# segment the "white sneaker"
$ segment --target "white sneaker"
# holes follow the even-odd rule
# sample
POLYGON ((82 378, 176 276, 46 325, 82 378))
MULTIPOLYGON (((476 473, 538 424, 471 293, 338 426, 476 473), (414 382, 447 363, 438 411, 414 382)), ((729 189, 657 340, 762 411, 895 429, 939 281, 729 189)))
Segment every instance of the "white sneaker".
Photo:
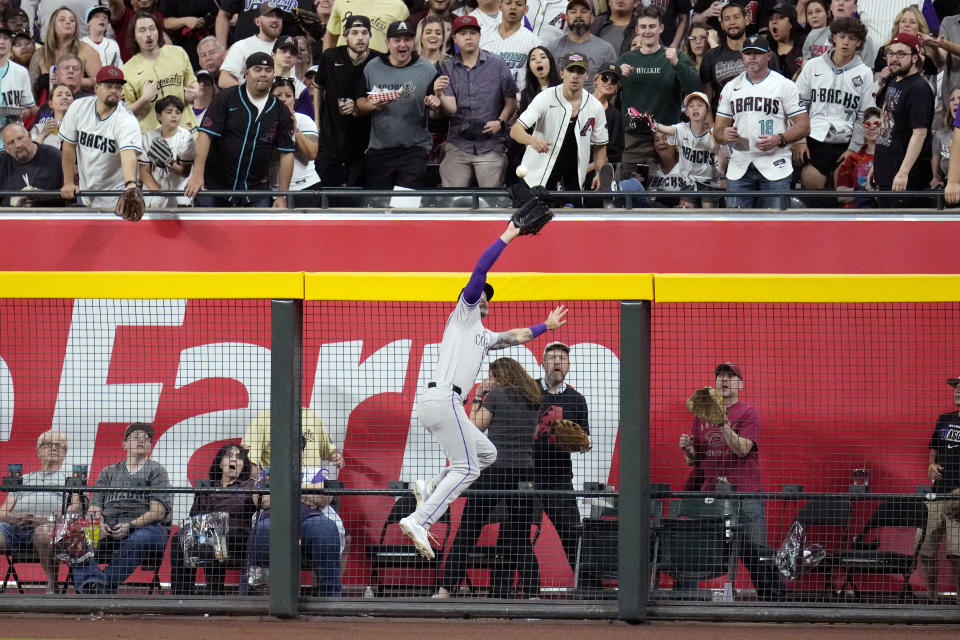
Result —
POLYGON ((426 500, 429 494, 427 492, 427 487, 423 479, 417 479, 409 484, 409 487, 412 491, 416 501, 416 506, 419 510, 422 502, 426 500))
POLYGON ((430 543, 427 530, 413 519, 410 515, 399 521, 399 525, 404 534, 408 536, 413 542, 420 555, 431 560, 435 558, 435 554, 430 543))

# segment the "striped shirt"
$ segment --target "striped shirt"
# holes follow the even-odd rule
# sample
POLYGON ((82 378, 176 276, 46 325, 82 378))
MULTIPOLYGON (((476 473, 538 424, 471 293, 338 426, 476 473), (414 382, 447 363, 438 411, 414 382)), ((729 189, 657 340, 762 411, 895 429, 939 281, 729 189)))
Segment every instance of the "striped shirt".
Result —
POLYGON ((459 54, 441 65, 441 74, 450 77, 450 83, 444 91, 444 95, 456 97, 457 111, 451 118, 447 141, 466 153, 479 155, 502 148, 506 135, 505 129, 494 136, 485 135, 476 140, 467 140, 459 133, 473 122, 488 122, 498 120, 507 98, 516 98, 517 86, 505 61, 495 54, 480 49, 478 60, 473 68, 465 67, 459 54))
POLYGON ((922 1, 918 0, 859 0, 858 5, 858 13, 861 21, 867 28, 869 37, 877 48, 881 47, 889 41, 894 27, 894 20, 899 12, 912 5, 922 6, 922 1))
POLYGON ((525 83, 526 69, 529 52, 535 47, 543 44, 540 38, 522 26, 507 38, 502 37, 498 28, 481 31, 480 48, 486 51, 499 55, 506 63, 518 87, 518 93, 522 92, 525 83))

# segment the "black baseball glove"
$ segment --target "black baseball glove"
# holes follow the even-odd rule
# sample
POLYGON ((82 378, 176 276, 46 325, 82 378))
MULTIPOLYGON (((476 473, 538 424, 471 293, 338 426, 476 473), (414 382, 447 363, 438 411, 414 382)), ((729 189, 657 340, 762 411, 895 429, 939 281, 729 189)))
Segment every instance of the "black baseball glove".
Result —
POLYGON ((513 206, 517 209, 511 219, 514 225, 520 229, 520 235, 536 235, 555 215, 546 204, 547 193, 543 187, 539 186, 531 188, 522 180, 510 186, 509 190, 513 200, 513 206))

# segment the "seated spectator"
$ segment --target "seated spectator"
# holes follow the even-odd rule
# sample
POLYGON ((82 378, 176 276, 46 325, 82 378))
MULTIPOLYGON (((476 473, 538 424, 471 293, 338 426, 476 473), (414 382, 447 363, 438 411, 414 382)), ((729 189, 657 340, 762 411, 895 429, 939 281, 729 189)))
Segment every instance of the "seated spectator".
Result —
POLYGON ((64 55, 73 54, 82 62, 83 74, 80 83, 81 88, 92 90, 96 75, 102 65, 99 54, 87 44, 80 41, 78 33, 78 22, 74 13, 64 6, 52 12, 51 19, 52 28, 48 30, 43 45, 31 59, 29 69, 30 82, 38 102, 43 102, 50 85, 50 70, 64 55))
MULTIPOLYGON (((345 547, 345 533, 341 519, 331 504, 331 496, 319 494, 302 494, 300 510, 301 545, 313 571, 320 596, 339 597, 342 591, 340 556, 345 547)), ((301 473, 304 489, 323 489, 323 478, 330 479, 336 472, 324 468, 324 463, 329 461, 336 470, 342 468, 344 463, 342 454, 330 441, 314 411, 304 407, 301 418, 301 473)), ((258 586, 263 579, 263 571, 269 564, 269 494, 261 497, 261 508, 268 509, 261 514, 249 540, 248 555, 248 579, 241 583, 241 592, 245 592, 247 586, 258 586)), ((269 469, 271 463, 270 432, 270 410, 264 410, 249 425, 241 444, 248 449, 254 473, 269 469)))
MULTIPOLYGON (((668 135, 657 131, 654 135, 654 148, 657 157, 655 162, 649 167, 649 178, 647 191, 651 192, 690 191, 694 189, 694 185, 690 182, 679 161, 679 150, 671 143, 668 135)), ((652 199, 661 207, 688 206, 686 201, 680 201, 676 198, 660 197, 652 199)))
POLYGON ((960 101, 960 87, 954 89, 949 93, 947 110, 943 113, 943 124, 935 130, 934 135, 932 154, 932 167, 934 176, 931 182, 931 188, 943 188, 946 183, 946 178, 949 172, 950 156, 950 150, 953 138, 954 126, 960 101))
POLYGON ((36 44, 28 33, 24 31, 14 32, 11 53, 11 59, 27 69, 36 50, 36 44))
POLYGON ((768 31, 777 56, 781 74, 790 79, 794 79, 799 71, 803 63, 802 45, 806 34, 798 22, 796 9, 791 4, 782 4, 768 11, 768 31))
POLYGON ((226 49, 221 42, 212 36, 207 36, 199 42, 196 49, 198 58, 199 68, 208 72, 213 78, 216 85, 219 77, 220 69, 226 54, 226 49))
MULTIPOLYGON (((125 61, 129 60, 135 53, 130 51, 131 40, 126 36, 130 31, 130 24, 138 12, 150 13, 156 16, 159 24, 163 25, 164 17, 159 10, 159 0, 112 0, 108 0, 111 13, 111 24, 117 37, 117 41, 121 52, 121 58, 125 61)), ((169 38, 162 31, 165 42, 169 42, 169 38)))
MULTIPOLYGON (((690 33, 685 40, 682 50, 693 62, 699 73, 705 53, 719 44, 716 33, 704 23, 695 23, 691 28, 690 33)), ((634 50, 632 46, 630 50, 634 50)))
MULTIPOLYGON (((199 123, 203 121, 203 116, 213 99, 218 94, 219 90, 211 73, 201 68, 196 74, 197 84, 197 91, 192 106, 196 122, 199 123)), ((190 133, 195 134, 199 127, 199 125, 190 133)))
POLYGON ((281 34, 284 12, 279 6, 269 2, 262 2, 259 7, 255 21, 259 28, 257 33, 248 37, 237 40, 228 50, 220 68, 220 74, 218 78, 218 84, 221 89, 237 86, 244 75, 245 70, 244 65, 245 60, 254 53, 261 52, 269 55, 273 53, 274 45, 281 34))
POLYGON ((102 65, 111 65, 119 67, 123 64, 118 43, 112 38, 106 37, 106 31, 109 26, 110 10, 106 5, 94 5, 86 10, 86 20, 88 27, 88 34, 80 40, 96 50, 100 58, 102 65))
MULTIPOLYGON (((231 566, 244 558, 246 542, 250 534, 252 518, 259 506, 259 496, 255 494, 245 494, 221 492, 196 493, 189 515, 223 512, 229 515, 226 544, 228 555, 227 561, 231 566)), ((210 465, 207 477, 216 488, 231 489, 251 489, 255 487, 255 480, 251 475, 251 463, 244 448, 236 444, 227 444, 220 448, 210 465)), ((197 569, 188 565, 184 556, 182 532, 178 532, 173 538, 171 546, 171 584, 174 595, 193 595, 197 569)), ((227 564, 209 561, 202 566, 210 595, 224 595, 227 564)))
POLYGON ((590 93, 593 89, 593 77, 598 73, 600 69, 614 63, 619 54, 608 42, 590 32, 590 28, 594 20, 593 8, 588 0, 569 0, 566 11, 566 19, 567 31, 565 35, 547 44, 548 48, 557 59, 571 52, 576 52, 585 56, 590 65, 584 88, 590 93))
POLYGON ((441 17, 427 16, 417 24, 415 36, 418 55, 435 65, 439 71, 440 65, 450 58, 451 28, 441 17))
POLYGON ((198 55, 198 44, 209 37, 216 39, 215 35, 216 17, 219 11, 219 0, 165 0, 163 7, 163 28, 169 36, 171 43, 184 49, 187 54, 193 69, 202 67, 198 55))
MULTIPOLYGON (((154 106, 158 127, 143 135, 142 150, 139 157, 139 170, 141 182, 146 190, 163 190, 180 191, 184 189, 192 167, 195 153, 194 139, 189 130, 181 126, 184 104, 176 95, 170 95, 157 100, 154 106), (157 145, 159 138, 163 140, 170 152, 170 156, 150 151, 157 145)), ((190 206, 191 200, 184 196, 152 196, 145 194, 148 209, 183 206, 190 206)))
MULTIPOLYGON (((128 78, 123 95, 128 107, 138 118, 142 134, 154 130, 158 125, 154 103, 158 97, 175 96, 185 103, 191 103, 196 93, 196 80, 186 52, 178 46, 162 42, 162 25, 153 13, 140 12, 131 23, 128 35, 130 52, 134 54, 123 66, 124 77, 128 78)), ((197 125, 190 109, 183 116, 182 121, 184 128, 193 129, 197 125)))
MULTIPOLYGON (((620 77, 618 70, 614 65, 609 65, 606 69, 602 69, 595 78, 593 95, 600 103, 604 109, 609 140, 606 146, 608 163, 615 167, 619 166, 624 146, 624 127, 620 110, 616 103, 619 97, 620 77)), ((597 168, 591 163, 588 167, 587 180, 591 182, 597 168)))
POLYGON ((314 114, 314 107, 312 98, 305 84, 295 77, 295 67, 297 56, 297 41, 291 36, 281 36, 274 44, 272 55, 274 59, 275 69, 275 78, 291 78, 294 89, 294 99, 297 112, 312 118, 314 114))
MULTIPOLYGON (((5 153, 0 154, 0 190, 59 190, 62 184, 62 174, 60 150, 49 145, 39 145, 33 141, 24 127, 18 123, 12 123, 5 126, 2 131, 2 139, 5 153)), ((60 206, 64 204, 61 197, 35 197, 26 194, 22 197, 6 199, 11 206, 60 206)))
POLYGON ((166 468, 149 458, 154 436, 152 425, 136 422, 129 425, 124 432, 123 443, 126 459, 102 470, 96 482, 95 487, 114 489, 109 492, 93 492, 87 516, 102 519, 98 554, 114 552, 106 568, 101 570, 96 559, 91 558, 72 568, 74 581, 80 593, 114 593, 149 554, 162 554, 166 546, 171 522, 171 512, 168 494, 150 493, 149 489, 168 488, 169 484, 166 468))
MULTIPOLYGON (((835 182, 837 190, 846 191, 864 191, 872 188, 869 184, 869 177, 873 169, 874 154, 878 135, 881 124, 881 111, 876 107, 870 107, 864 111, 863 132, 863 146, 857 151, 847 156, 842 162, 836 172, 835 182)), ((848 198, 840 198, 847 208, 859 208, 867 204, 866 199, 855 200, 848 198)), ((868 203, 873 206, 877 203, 871 198, 868 203)))
MULTIPOLYGON (((62 86, 69 89, 74 100, 94 95, 94 92, 81 86, 83 78, 83 69, 81 60, 74 54, 66 54, 57 61, 57 68, 54 74, 54 87, 62 86)), ((54 118, 54 109, 51 99, 51 92, 44 91, 47 98, 36 112, 32 120, 25 118, 24 123, 32 126, 37 123, 41 123, 54 118)), ((47 142, 53 145, 53 140, 47 142)), ((63 119, 57 118, 58 122, 63 119)))
POLYGON ((53 147, 59 152, 61 148, 61 139, 58 134, 60 125, 69 107, 75 99, 71 89, 66 85, 56 85, 53 90, 48 101, 40 110, 31 130, 31 136, 35 142, 53 147))
MULTIPOLYGON (((295 119, 295 134, 294 167, 290 185, 291 191, 303 191, 304 195, 295 197, 291 203, 291 208, 307 208, 320 206, 320 196, 315 193, 320 187, 320 178, 315 168, 314 161, 319 150, 317 125, 313 119, 295 110, 295 79, 286 77, 276 77, 273 84, 272 93, 295 119)), ((274 180, 271 187, 278 188, 278 184, 274 180)))
MULTIPOLYGON (((52 554, 50 537, 52 532, 54 519, 63 513, 66 505, 68 513, 78 513, 82 511, 79 494, 71 493, 68 505, 62 492, 26 492, 10 491, 0 509, 0 552, 36 550, 47 579, 46 593, 54 594, 57 581, 59 564, 52 554)), ((65 486, 67 477, 67 470, 63 464, 68 450, 68 438, 58 431, 47 430, 37 438, 36 453, 40 463, 40 470, 25 474, 23 478, 23 486, 65 486)))

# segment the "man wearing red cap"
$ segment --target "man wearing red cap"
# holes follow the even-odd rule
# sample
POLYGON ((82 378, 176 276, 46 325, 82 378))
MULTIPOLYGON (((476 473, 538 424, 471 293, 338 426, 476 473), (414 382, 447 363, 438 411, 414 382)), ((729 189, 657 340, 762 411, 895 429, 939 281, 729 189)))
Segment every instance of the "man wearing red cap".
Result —
MULTIPOLYGON (((935 98, 932 90, 919 71, 922 61, 922 44, 916 36, 901 32, 894 36, 885 49, 887 64, 892 74, 891 78, 877 96, 877 103, 882 106, 883 118, 877 141, 874 161, 873 180, 880 191, 927 190, 932 178, 931 154, 932 142, 931 127, 933 119, 935 98)), ((881 200, 880 207, 898 208, 930 205, 928 200, 901 197, 881 200)))
MULTIPOLYGON (((64 182, 60 193, 65 200, 73 200, 80 190, 118 190, 135 188, 137 184, 138 156, 141 150, 141 132, 137 119, 126 107, 119 104, 125 81, 122 71, 114 66, 103 66, 96 76, 95 95, 75 100, 68 109, 60 125, 59 134, 63 141, 61 147, 64 182), (79 186, 74 182, 79 170, 79 186)), ((117 196, 82 196, 84 206, 113 209, 117 200, 117 196)))

